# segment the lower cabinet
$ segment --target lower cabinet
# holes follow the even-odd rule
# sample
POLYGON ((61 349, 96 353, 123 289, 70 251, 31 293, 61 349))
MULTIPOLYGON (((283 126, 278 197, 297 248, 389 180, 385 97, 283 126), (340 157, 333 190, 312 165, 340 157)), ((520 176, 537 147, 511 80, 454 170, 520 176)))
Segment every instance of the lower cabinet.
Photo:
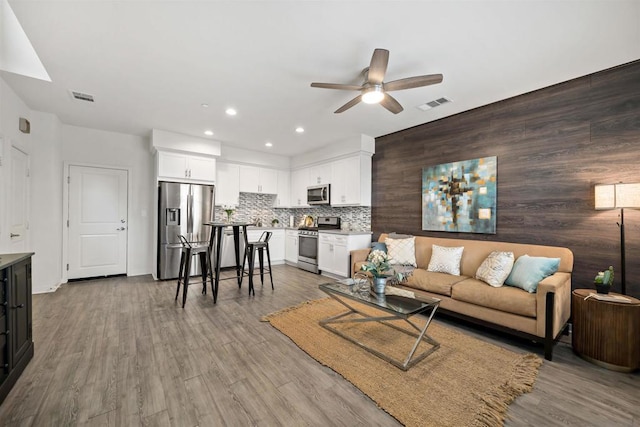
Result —
MULTIPOLYGON (((270 231, 272 234, 269 244, 270 256, 272 265, 277 264, 283 264, 285 257, 285 229, 247 229, 247 237, 249 242, 258 241, 264 231, 270 231)), ((258 258, 257 255, 253 266, 259 266, 258 258)), ((267 265, 266 252, 264 258, 265 267, 267 265)))
POLYGON ((3 401, 33 356, 34 350, 32 338, 32 294, 31 271, 31 257, 34 253, 26 253, 22 254, 8 254, 0 255, 0 403, 3 401))
POLYGON ((286 230, 285 235, 285 261, 289 264, 296 265, 298 261, 298 230, 286 230))
POLYGON ((366 234, 346 235, 320 232, 318 240, 318 269, 322 271, 343 277, 350 277, 350 251, 369 247, 371 243, 371 234, 366 234))

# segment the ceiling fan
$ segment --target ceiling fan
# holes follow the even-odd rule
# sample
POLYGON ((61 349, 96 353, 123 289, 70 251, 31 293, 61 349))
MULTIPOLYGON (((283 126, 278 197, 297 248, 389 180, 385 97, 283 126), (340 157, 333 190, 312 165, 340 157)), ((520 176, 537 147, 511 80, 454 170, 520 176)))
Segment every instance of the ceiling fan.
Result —
POLYGON ((311 87, 331 89, 361 91, 359 95, 335 111, 335 113, 341 113, 356 105, 361 101, 370 104, 379 103, 385 108, 396 115, 404 109, 397 100, 387 92, 409 89, 441 83, 443 79, 442 74, 436 74, 410 77, 392 81, 386 83, 383 81, 386 73, 389 56, 389 51, 385 49, 375 49, 369 66, 363 70, 364 81, 362 85, 357 85, 326 83, 311 83, 311 87))

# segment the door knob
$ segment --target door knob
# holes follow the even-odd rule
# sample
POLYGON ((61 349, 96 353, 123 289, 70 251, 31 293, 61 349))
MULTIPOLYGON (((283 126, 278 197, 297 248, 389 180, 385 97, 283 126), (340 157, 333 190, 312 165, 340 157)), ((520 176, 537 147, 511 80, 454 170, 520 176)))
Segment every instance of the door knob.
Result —
POLYGON ((121 219, 121 223, 125 223, 126 222, 125 219, 121 219))
POLYGON ((121 231, 125 230, 125 227, 121 227, 116 229, 118 230, 116 231, 121 231))
POLYGON ((12 238, 14 237, 18 237, 21 235, 19 234, 10 233, 10 237, 12 238))

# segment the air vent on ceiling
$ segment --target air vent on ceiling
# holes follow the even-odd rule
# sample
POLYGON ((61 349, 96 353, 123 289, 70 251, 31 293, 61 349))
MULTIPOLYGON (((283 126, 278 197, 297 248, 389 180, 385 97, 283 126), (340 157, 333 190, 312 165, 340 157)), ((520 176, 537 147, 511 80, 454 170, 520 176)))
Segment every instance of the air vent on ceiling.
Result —
POLYGON ((451 100, 445 97, 443 97, 436 100, 431 101, 420 105, 415 108, 417 108, 424 111, 434 108, 447 103, 451 102, 451 100))
POLYGON ((89 102, 94 102, 94 96, 89 94, 77 91, 70 90, 70 93, 73 98, 77 100, 89 102))

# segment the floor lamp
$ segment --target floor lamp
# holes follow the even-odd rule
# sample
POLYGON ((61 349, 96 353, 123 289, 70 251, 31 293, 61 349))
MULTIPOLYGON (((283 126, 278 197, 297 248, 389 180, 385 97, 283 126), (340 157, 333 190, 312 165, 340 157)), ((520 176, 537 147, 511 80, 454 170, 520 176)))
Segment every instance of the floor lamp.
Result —
POLYGON ((619 183, 617 184, 603 184, 595 186, 595 209, 599 210, 620 209, 620 221, 618 224, 620 231, 621 271, 621 293, 626 295, 626 279, 625 272, 626 268, 625 253, 624 214, 624 208, 640 208, 640 183, 619 183))

